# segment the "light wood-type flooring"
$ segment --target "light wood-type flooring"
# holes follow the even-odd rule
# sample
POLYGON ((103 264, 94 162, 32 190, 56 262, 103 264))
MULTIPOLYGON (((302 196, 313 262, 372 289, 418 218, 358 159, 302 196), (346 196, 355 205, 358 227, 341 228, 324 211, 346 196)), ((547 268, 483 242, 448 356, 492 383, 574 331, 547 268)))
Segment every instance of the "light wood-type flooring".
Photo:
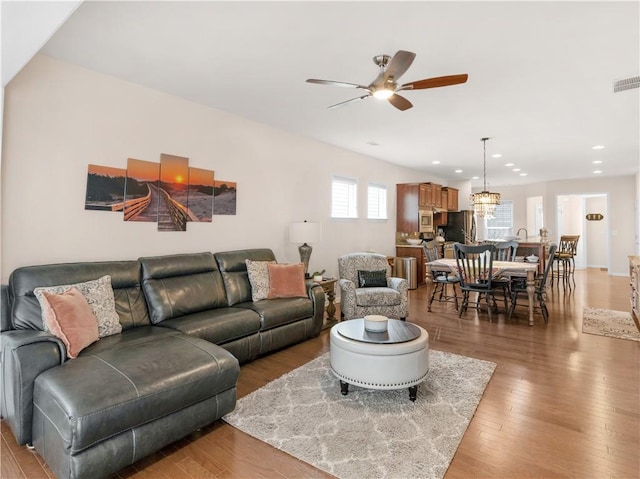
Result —
MULTIPOLYGON (((420 324, 430 333, 430 348, 496 362, 497 368, 446 474, 446 479, 489 478, 640 478, 640 342, 584 334, 580 331, 583 306, 629 311, 629 277, 610 277, 599 269, 576 271, 577 288, 570 294, 555 290, 549 297, 550 322, 546 324, 536 314, 536 326, 528 326, 525 308, 509 322, 501 315, 490 324, 485 312, 470 310, 459 320, 452 305, 434 303, 432 313, 427 313, 425 287, 410 291, 410 321, 420 324)), ((158 479, 201 478, 314 478, 330 476, 219 421, 214 424, 121 471, 114 478, 158 479)), ((328 329, 319 337, 242 366, 237 393, 241 397, 328 350, 328 329)), ((6 424, 2 423, 1 475, 6 479, 55 477, 37 454, 17 445, 6 424)))

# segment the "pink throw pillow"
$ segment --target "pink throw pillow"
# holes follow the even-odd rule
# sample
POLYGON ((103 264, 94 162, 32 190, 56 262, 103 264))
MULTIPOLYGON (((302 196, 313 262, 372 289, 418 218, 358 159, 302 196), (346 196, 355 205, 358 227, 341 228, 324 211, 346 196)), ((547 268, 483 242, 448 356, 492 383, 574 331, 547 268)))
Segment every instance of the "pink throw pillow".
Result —
POLYGON ((61 294, 42 293, 45 300, 45 305, 43 317, 50 332, 63 341, 67 349, 67 357, 76 358, 80 351, 99 339, 98 330, 98 322, 86 299, 78 289, 72 288, 61 294))
POLYGON ((271 263, 268 264, 269 278, 270 283, 268 299, 294 297, 307 297, 306 285, 305 284, 304 263, 285 264, 271 263))

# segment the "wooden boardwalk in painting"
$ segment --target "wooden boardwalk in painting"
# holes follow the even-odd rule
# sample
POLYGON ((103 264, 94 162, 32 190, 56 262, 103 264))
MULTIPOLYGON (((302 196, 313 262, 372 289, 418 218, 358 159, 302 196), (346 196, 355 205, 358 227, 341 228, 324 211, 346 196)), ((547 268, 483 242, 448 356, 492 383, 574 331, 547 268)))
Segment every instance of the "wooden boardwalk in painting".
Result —
POLYGON ((171 200, 168 194, 153 184, 148 184, 150 192, 150 200, 147 207, 140 211, 137 215, 133 216, 130 220, 137 221, 158 222, 158 231, 186 231, 186 221, 182 216, 176 213, 176 209, 181 209, 188 212, 187 208, 174 200, 171 200))

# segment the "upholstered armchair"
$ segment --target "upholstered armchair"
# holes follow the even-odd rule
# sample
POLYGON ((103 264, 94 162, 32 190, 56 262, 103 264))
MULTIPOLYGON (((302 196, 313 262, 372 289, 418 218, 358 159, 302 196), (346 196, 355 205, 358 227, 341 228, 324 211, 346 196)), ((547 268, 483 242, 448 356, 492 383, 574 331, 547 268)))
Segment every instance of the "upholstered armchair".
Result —
POLYGON ((370 253, 351 253, 338 258, 339 279, 341 314, 346 319, 359 318, 369 314, 376 314, 404 320, 408 314, 408 283, 406 279, 391 277, 391 268, 385 255, 370 253))

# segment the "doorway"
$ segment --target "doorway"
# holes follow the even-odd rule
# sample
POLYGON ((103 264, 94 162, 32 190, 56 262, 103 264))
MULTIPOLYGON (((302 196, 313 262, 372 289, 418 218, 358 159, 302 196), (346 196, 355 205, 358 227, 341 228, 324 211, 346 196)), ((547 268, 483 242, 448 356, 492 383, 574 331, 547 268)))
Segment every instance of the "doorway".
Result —
POLYGON ((603 268, 608 269, 609 265, 608 222, 608 199, 606 194, 592 194, 588 195, 558 195, 557 200, 557 241, 564 235, 580 235, 575 262, 576 269, 593 268, 603 268), (602 220, 587 220, 586 215, 598 214, 602 215, 602 220))

